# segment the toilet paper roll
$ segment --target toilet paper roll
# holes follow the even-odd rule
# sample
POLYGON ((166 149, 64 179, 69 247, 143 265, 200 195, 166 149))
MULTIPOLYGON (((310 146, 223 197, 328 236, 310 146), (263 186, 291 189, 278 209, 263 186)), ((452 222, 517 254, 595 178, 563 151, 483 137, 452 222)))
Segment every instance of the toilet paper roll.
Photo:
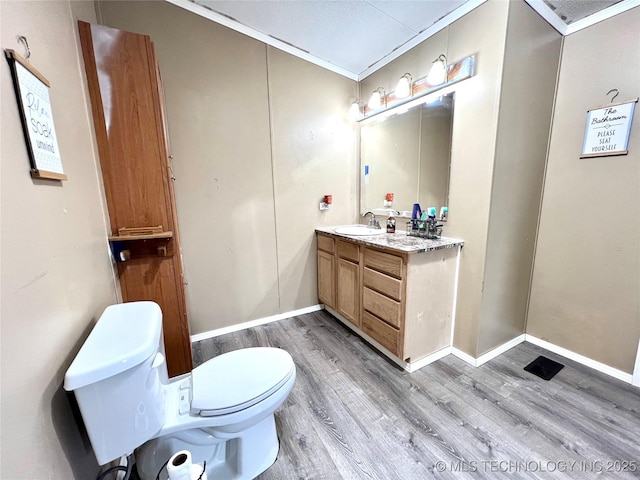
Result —
POLYGON ((173 455, 167 464, 168 480, 207 480, 206 472, 203 471, 204 467, 198 464, 193 464, 191 454, 188 450, 182 450, 173 455))
POLYGON ((169 480, 192 480, 191 470, 192 472, 192 460, 191 453, 185 449, 174 454, 169 460, 167 465, 167 469, 169 480))

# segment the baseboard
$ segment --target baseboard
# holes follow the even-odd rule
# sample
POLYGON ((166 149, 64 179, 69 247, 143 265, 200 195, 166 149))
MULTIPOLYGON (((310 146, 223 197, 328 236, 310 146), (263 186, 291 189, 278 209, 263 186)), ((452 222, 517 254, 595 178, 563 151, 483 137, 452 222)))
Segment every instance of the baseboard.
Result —
POLYGON ((482 355, 476 359, 476 366, 480 366, 485 363, 494 358, 502 354, 521 343, 525 342, 525 334, 521 334, 513 339, 501 345, 482 355))
POLYGON ((451 353, 472 366, 477 367, 502 354, 517 345, 525 341, 533 344, 564 357, 625 382, 636 386, 640 386, 640 344, 633 375, 627 373, 564 348, 538 338, 528 334, 523 334, 477 358, 475 358, 453 346, 451 353))
MULTIPOLYGON (((593 369, 618 379, 627 383, 633 384, 633 376, 627 373, 587 357, 551 343, 528 334, 525 334, 525 341, 533 344, 557 354, 593 369)), ((638 369, 637 364, 635 369, 638 369)))
POLYGON ((475 358, 468 354, 454 347, 452 349, 452 354, 475 367, 478 367, 502 354, 521 343, 525 341, 525 334, 521 334, 513 339, 493 349, 477 358, 475 358))
POLYGON ((452 347, 452 349, 451 353, 455 356, 459 358, 469 364, 475 367, 476 366, 476 358, 475 358, 468 354, 454 347, 452 347))
POLYGON ((230 326, 212 330, 190 336, 191 342, 195 342, 246 329, 278 321, 284 319, 321 310, 323 306, 318 304, 300 309, 271 316, 253 320, 230 326))
POLYGON ((405 370, 410 373, 415 371, 428 365, 452 353, 452 347, 446 347, 442 349, 418 360, 410 363, 405 362, 405 370))

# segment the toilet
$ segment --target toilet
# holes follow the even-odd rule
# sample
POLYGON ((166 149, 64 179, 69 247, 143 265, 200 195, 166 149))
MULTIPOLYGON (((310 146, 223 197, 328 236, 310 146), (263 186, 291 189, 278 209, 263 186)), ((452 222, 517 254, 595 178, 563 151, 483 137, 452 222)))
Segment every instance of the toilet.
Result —
POLYGON ((144 480, 164 479, 169 478, 164 465, 173 454, 182 450, 190 451, 194 462, 203 465, 205 460, 208 479, 252 479, 265 470, 276 460, 279 449, 274 413, 287 397, 295 382, 296 370, 291 356, 282 349, 261 347, 240 349, 216 357, 193 369, 191 373, 168 380, 162 331, 162 311, 156 303, 144 301, 113 305, 106 308, 66 373, 64 384, 65 390, 74 392, 98 463, 103 465, 134 451, 139 475, 144 480))

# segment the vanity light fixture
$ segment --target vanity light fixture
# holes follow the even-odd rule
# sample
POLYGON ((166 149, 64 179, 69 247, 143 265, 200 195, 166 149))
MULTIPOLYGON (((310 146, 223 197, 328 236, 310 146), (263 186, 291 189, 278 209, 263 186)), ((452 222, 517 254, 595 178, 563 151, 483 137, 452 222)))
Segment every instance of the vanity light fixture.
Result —
POLYGON ((432 66, 429 73, 427 77, 427 82, 431 85, 439 85, 443 83, 447 80, 447 59, 444 54, 440 54, 432 63, 432 66))
POLYGON ((373 92, 369 100, 367 105, 369 109, 374 110, 381 108, 383 105, 383 99, 386 105, 386 95, 383 87, 379 87, 373 92))
POLYGON ((399 79, 394 93, 396 98, 406 98, 412 96, 412 85, 413 87, 412 77, 410 73, 406 73, 399 79))
POLYGON ((368 103, 364 104, 352 105, 350 111, 358 114, 357 122, 382 121, 390 116, 402 113, 413 106, 426 101, 430 103, 437 100, 448 93, 450 86, 473 76, 475 59, 472 55, 447 65, 447 57, 442 53, 434 62, 434 67, 428 76, 422 77, 414 81, 409 74, 405 74, 394 91, 386 95, 382 86, 374 91, 368 103), (402 98, 404 85, 405 80, 409 86, 409 96, 402 98), (440 78, 432 79, 432 72, 440 70, 440 78))
POLYGON ((358 98, 351 105, 349 111, 349 117, 351 121, 356 121, 361 119, 363 114, 360 105, 358 98))

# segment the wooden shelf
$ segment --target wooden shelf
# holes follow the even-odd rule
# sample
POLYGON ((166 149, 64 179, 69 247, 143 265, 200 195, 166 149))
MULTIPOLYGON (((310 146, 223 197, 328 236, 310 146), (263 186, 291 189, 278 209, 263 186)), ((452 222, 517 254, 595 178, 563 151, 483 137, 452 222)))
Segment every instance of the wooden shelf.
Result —
POLYGON ((110 242, 121 241, 136 241, 140 240, 163 239, 168 239, 173 238, 173 231, 164 231, 164 232, 148 234, 130 235, 119 235, 109 236, 108 239, 110 242))

